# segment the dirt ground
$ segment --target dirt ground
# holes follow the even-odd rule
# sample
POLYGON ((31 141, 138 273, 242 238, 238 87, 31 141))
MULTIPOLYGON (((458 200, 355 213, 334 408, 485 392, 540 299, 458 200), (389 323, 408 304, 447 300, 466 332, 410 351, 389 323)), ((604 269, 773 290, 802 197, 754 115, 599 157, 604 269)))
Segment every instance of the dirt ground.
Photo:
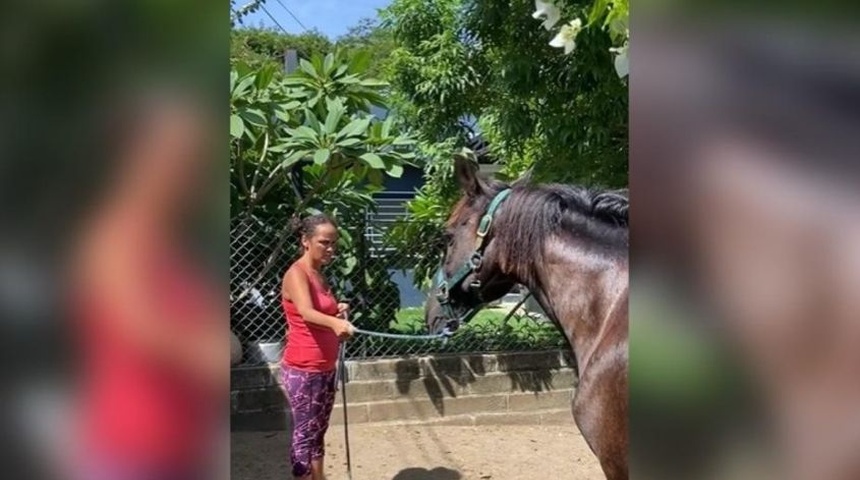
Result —
MULTIPOLYGON (((599 464, 572 423, 564 426, 491 426, 469 427, 445 426, 406 426, 350 425, 349 432, 353 480, 511 480, 545 478, 561 480, 604 480, 599 464)), ((231 480, 291 480, 288 457, 289 441, 287 432, 234 432, 231 436, 231 480)), ((326 437, 326 471, 328 480, 347 479, 343 426, 333 424, 326 437)))

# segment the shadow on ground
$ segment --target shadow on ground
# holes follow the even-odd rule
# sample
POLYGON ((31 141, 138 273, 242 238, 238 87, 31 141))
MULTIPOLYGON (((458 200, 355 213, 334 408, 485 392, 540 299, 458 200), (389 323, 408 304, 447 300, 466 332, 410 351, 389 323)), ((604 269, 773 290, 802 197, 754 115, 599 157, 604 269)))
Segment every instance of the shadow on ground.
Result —
POLYGON ((460 480, 463 476, 457 471, 442 467, 437 467, 431 470, 428 470, 424 468, 409 468, 402 470, 391 479, 393 480, 460 480))

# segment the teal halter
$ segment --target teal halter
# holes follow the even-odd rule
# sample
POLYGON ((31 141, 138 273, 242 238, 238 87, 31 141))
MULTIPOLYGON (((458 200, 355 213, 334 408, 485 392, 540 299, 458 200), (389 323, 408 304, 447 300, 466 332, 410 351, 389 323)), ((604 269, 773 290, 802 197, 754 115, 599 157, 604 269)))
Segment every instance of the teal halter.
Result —
POLYGON ((480 282, 476 280, 469 285, 471 293, 477 300, 477 307, 466 307, 462 305, 455 305, 448 294, 453 289, 459 288, 462 283, 470 274, 479 270, 481 266, 485 246, 484 241, 491 228, 494 217, 498 208, 511 192, 510 188, 503 190, 494 197, 480 222, 477 232, 477 239, 475 249, 463 265, 450 277, 446 277, 443 264, 438 270, 434 278, 434 289, 436 296, 446 320, 450 324, 455 321, 463 324, 468 321, 483 308, 484 304, 479 292, 480 282))

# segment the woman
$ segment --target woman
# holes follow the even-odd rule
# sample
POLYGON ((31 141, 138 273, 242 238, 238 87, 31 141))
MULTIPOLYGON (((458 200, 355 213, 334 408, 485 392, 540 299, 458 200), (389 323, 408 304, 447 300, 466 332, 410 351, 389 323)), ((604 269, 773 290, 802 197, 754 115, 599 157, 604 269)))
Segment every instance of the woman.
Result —
POLYGON ((282 293, 284 309, 289 331, 282 363, 283 381, 292 413, 293 429, 291 452, 292 473, 296 479, 323 480, 324 436, 327 430, 335 396, 336 366, 340 340, 351 337, 354 331, 353 327, 345 318, 349 307, 344 303, 338 303, 320 270, 332 261, 338 236, 336 225, 330 217, 320 214, 296 221, 294 228, 300 236, 304 254, 291 265, 284 275, 282 293))
POLYGON ((199 200, 200 178, 212 144, 204 113, 195 104, 173 96, 145 98, 129 110, 130 124, 120 140, 119 163, 101 202, 93 209, 81 234, 69 278, 81 359, 74 445, 75 479, 211 479, 214 454, 224 407, 217 399, 230 384, 226 364, 226 305, 219 300, 222 296, 184 248, 182 229, 199 200))

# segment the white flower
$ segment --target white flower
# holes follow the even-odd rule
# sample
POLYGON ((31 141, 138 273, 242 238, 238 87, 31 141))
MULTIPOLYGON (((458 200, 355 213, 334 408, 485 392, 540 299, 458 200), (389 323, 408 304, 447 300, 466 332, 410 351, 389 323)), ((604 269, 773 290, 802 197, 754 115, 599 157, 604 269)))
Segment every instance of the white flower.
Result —
POLYGON ((540 0, 535 0, 535 6, 536 10, 532 16, 535 19, 539 19, 543 17, 546 17, 543 23, 544 29, 549 30, 558 23, 560 16, 560 10, 553 3, 540 0))
POLYGON ((616 53, 614 65, 619 78, 625 78, 629 73, 629 69, 628 50, 629 44, 625 43, 622 47, 610 48, 610 52, 616 53))
POLYGON ((575 40, 582 27, 581 19, 577 18, 562 27, 558 34, 550 41, 549 45, 558 48, 564 47, 564 53, 567 54, 571 53, 575 48, 575 40))

